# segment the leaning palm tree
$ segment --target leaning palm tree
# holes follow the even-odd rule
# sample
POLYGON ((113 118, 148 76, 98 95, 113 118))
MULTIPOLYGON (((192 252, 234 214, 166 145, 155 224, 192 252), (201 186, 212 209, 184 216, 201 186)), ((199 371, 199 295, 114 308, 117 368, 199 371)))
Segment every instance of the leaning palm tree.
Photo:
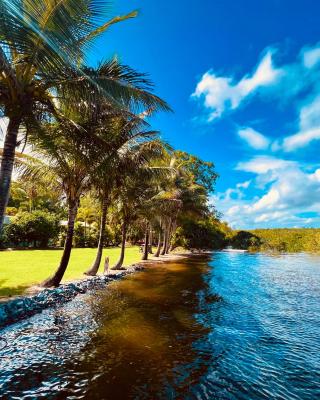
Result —
POLYGON ((111 118, 111 123, 107 130, 108 143, 113 147, 107 157, 103 154, 103 161, 99 164, 97 169, 92 172, 91 180, 99 196, 101 207, 101 215, 98 246, 96 257, 91 267, 84 273, 88 275, 96 275, 99 268, 102 256, 108 205, 110 204, 110 199, 112 191, 116 181, 119 181, 119 176, 124 177, 129 172, 135 169, 141 163, 141 159, 147 155, 145 146, 144 145, 146 141, 155 136, 157 132, 142 129, 149 125, 139 116, 126 114, 126 119, 123 113, 122 115, 111 118))
MULTIPOLYGON (((120 129, 118 134, 114 134, 113 126, 137 126, 137 118, 127 111, 120 109, 114 110, 112 106, 104 101, 98 93, 88 102, 79 101, 73 108, 68 104, 62 103, 63 108, 67 115, 72 119, 72 123, 68 120, 52 124, 48 124, 35 135, 32 135, 32 140, 41 158, 47 160, 47 168, 42 168, 42 174, 49 170, 55 173, 63 189, 68 207, 68 229, 63 254, 59 265, 54 275, 43 282, 43 286, 57 286, 60 282, 68 265, 71 252, 74 226, 81 195, 93 185, 95 174, 99 171, 99 176, 102 180, 101 171, 109 172, 102 168, 110 165, 110 161, 128 139, 128 134, 123 133, 124 129, 120 129)), ((137 140, 137 134, 134 129, 131 138, 137 140)), ((142 94, 147 93, 139 88, 142 94)), ((138 81, 136 77, 136 86, 138 86, 138 81)))
POLYGON ((94 168, 94 163, 90 146, 88 146, 86 133, 71 135, 66 138, 59 125, 46 126, 46 132, 38 138, 34 152, 37 157, 20 165, 21 174, 23 178, 33 178, 41 176, 45 176, 50 179, 51 183, 55 190, 61 190, 68 208, 68 222, 66 238, 63 253, 58 267, 55 274, 41 284, 46 287, 57 286, 62 279, 70 258, 72 246, 74 227, 81 196, 84 192, 90 188, 90 168, 94 168))
POLYGON ((164 147, 162 142, 158 140, 154 140, 149 142, 139 145, 139 149, 135 146, 132 153, 133 157, 131 163, 136 167, 128 169, 126 174, 122 174, 117 178, 114 193, 115 198, 117 202, 118 212, 118 217, 121 221, 122 225, 122 233, 121 250, 119 259, 112 269, 121 269, 124 261, 126 239, 129 225, 141 216, 145 217, 146 211, 149 207, 149 203, 155 193, 155 186, 154 182, 159 176, 163 176, 167 174, 167 170, 159 166, 155 165, 154 161, 162 158, 164 147))
POLYGON ((38 119, 43 116, 47 119, 49 115, 59 120, 62 116, 62 111, 59 106, 61 97, 65 92, 61 90, 63 85, 69 95, 72 87, 77 102, 80 96, 86 98, 97 90, 116 103, 142 97, 149 107, 158 101, 154 95, 151 100, 147 93, 135 85, 136 76, 132 71, 116 62, 103 63, 97 70, 81 66, 85 51, 91 45, 95 38, 116 23, 135 16, 136 12, 114 18, 101 25, 100 23, 105 14, 105 5, 100 0, 48 0, 41 2, 37 0, 2 0, 0 4, 0 117, 7 117, 9 121, 5 137, 0 172, 0 233, 2 228, 4 215, 8 200, 16 147, 21 142, 17 135, 23 126, 27 133, 30 126, 38 125, 38 119), (57 101, 57 91, 60 96, 57 101))

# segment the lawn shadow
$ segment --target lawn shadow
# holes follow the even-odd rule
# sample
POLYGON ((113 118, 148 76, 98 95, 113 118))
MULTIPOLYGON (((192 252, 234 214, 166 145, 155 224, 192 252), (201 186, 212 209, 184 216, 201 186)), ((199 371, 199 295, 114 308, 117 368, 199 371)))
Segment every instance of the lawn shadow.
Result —
POLYGON ((5 286, 6 279, 2 279, 1 281, 0 279, 0 301, 4 299, 1 298, 8 298, 10 297, 24 294, 25 291, 30 285, 7 286, 5 286))

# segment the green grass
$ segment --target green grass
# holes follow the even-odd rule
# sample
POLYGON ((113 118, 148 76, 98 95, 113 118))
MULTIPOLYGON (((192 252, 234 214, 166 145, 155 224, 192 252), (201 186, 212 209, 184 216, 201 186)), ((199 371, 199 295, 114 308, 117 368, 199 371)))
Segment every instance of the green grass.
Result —
MULTIPOLYGON (((63 250, 14 250, 12 251, 0 251, 0 297, 16 295, 22 294, 27 288, 42 281, 46 278, 53 274, 58 265, 63 250)), ((90 267, 94 259, 96 253, 96 249, 86 248, 77 248, 72 250, 71 257, 67 270, 64 277, 64 281, 81 278, 85 277, 82 273, 90 267)), ((126 252, 124 265, 129 265, 138 261, 142 258, 138 247, 126 247, 126 252)), ((103 258, 109 255, 111 267, 117 260, 120 253, 120 248, 109 248, 104 250, 103 258)), ((99 273, 103 271, 103 261, 102 260, 99 273)))

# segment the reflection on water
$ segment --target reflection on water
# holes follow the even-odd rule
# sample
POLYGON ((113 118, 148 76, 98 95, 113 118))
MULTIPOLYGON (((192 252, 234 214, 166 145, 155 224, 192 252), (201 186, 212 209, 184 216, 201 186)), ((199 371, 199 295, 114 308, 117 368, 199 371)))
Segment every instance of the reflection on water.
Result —
POLYGON ((3 330, 0 335, 7 345, 0 353, 0 393, 3 398, 18 399, 204 399, 315 399, 320 397, 320 339, 320 257, 303 255, 273 257, 259 254, 214 253, 212 259, 195 257, 191 260, 162 264, 113 283, 105 290, 79 296, 71 302, 56 309, 51 309, 3 330))

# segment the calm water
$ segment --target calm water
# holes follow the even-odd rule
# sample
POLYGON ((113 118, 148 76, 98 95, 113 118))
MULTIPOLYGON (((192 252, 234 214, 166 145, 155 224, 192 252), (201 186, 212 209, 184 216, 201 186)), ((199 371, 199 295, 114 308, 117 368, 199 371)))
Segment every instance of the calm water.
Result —
POLYGON ((227 253, 218 252, 207 258, 197 258, 187 261, 163 264, 111 284, 107 290, 79 296, 71 302, 59 308, 49 310, 1 331, 0 347, 7 345, 0 352, 0 399, 206 399, 320 399, 320 257, 309 255, 287 255, 275 256, 227 253))

